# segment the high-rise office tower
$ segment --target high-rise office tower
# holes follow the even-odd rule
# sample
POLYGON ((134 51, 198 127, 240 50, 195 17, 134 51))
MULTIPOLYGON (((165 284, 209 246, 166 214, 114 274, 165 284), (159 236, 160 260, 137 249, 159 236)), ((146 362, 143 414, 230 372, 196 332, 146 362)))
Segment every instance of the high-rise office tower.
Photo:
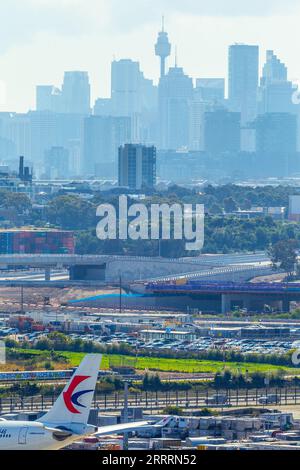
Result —
POLYGON ((271 49, 266 52, 266 61, 263 67, 263 72, 261 81, 261 85, 264 85, 276 82, 280 82, 287 81, 287 68, 284 63, 281 62, 271 49))
POLYGON ((132 116, 141 112, 141 98, 140 94, 141 90, 141 73, 139 63, 128 59, 123 59, 121 60, 112 62, 111 71, 111 95, 113 115, 116 116, 132 116))
POLYGON ((144 137, 143 128, 150 127, 147 118, 147 113, 156 112, 157 106, 157 90, 152 81, 146 79, 140 69, 140 64, 129 59, 124 59, 112 62, 111 72, 111 115, 118 117, 130 117, 132 126, 132 139, 139 141, 144 137))
POLYGON ((256 151, 258 166, 258 176, 273 176, 280 177, 289 176, 294 172, 299 172, 299 153, 297 153, 297 116, 289 113, 267 113, 258 116, 255 122, 256 134, 256 151))
POLYGON ((242 124, 244 125, 254 120, 257 113, 257 98, 258 90, 259 68, 259 47, 250 45, 236 44, 229 47, 229 104, 232 111, 239 112, 241 113, 242 124))
POLYGON ((112 100, 109 98, 98 98, 95 102, 93 113, 94 115, 105 116, 111 116, 113 115, 112 104, 112 100))
POLYGON ((169 73, 161 78, 159 86, 159 108, 160 146, 161 149, 176 149, 189 146, 190 124, 190 106, 193 99, 193 80, 185 74, 182 68, 176 66, 169 69, 169 73))
POLYGON ((162 31, 160 32, 159 33, 156 45, 155 46, 155 50, 156 56, 160 57, 160 77, 161 77, 165 76, 166 70, 166 60, 171 54, 171 45, 168 38, 168 34, 164 31, 164 19, 163 17, 162 31))
POLYGON ((85 174, 107 178, 115 178, 117 175, 117 170, 118 148, 126 143, 131 141, 131 121, 129 117, 90 116, 84 120, 83 143, 83 150, 82 173, 85 174))
POLYGON ((39 172, 38 163, 43 164, 44 154, 45 156, 45 151, 52 147, 61 145, 60 144, 58 122, 57 118, 57 114, 48 111, 40 112, 34 111, 28 113, 28 116, 30 124, 30 132, 31 150, 30 157, 34 162, 35 166, 39 172))
POLYGON ((282 155, 295 153, 297 150, 297 118, 295 115, 287 113, 266 113, 258 117, 255 123, 256 133, 256 151, 263 154, 275 154, 282 155))
POLYGON ((44 163, 44 156, 45 152, 52 147, 64 147, 69 150, 70 146, 74 140, 77 141, 82 138, 82 133, 83 115, 71 114, 55 113, 51 111, 31 111, 25 114, 9 113, 4 116, 0 112, 0 143, 2 139, 7 142, 12 149, 11 156, 15 158, 20 155, 24 155, 34 164, 36 177, 43 171, 44 163))
POLYGON ((225 78, 200 78, 196 80, 196 87, 195 91, 198 93, 202 100, 211 104, 220 105, 224 104, 225 92, 225 78))
POLYGON ((52 109, 52 100, 53 86, 48 86, 45 85, 41 86, 37 86, 36 89, 36 110, 39 111, 51 111, 52 109))
POLYGON ((149 147, 137 144, 127 144, 119 148, 119 186, 126 187, 139 190, 143 188, 153 188, 156 183, 156 148, 153 146, 149 147))
POLYGON ((230 112, 225 109, 217 109, 213 111, 205 113, 204 124, 204 139, 205 151, 213 155, 220 155, 224 153, 238 153, 241 148, 241 118, 240 113, 230 112))
POLYGON ((258 110, 260 114, 267 113, 282 113, 287 112, 287 113, 295 111, 293 103, 292 96, 295 90, 292 83, 287 78, 287 68, 284 63, 282 63, 272 51, 267 51, 266 57, 266 61, 264 65, 259 92, 259 99, 258 110))
POLYGON ((72 71, 64 73, 64 82, 62 88, 62 94, 63 112, 66 113, 89 115, 91 111, 90 102, 91 98, 90 97, 91 93, 88 73, 80 71, 72 71))
POLYGON ((36 171, 39 171, 38 162, 43 166, 43 158, 46 150, 50 149, 52 147, 64 147, 68 149, 71 141, 75 139, 80 139, 82 132, 83 116, 80 114, 59 113, 47 112, 48 111, 40 112, 34 111, 27 114, 30 124, 30 140, 31 152, 28 154, 35 164, 36 171))
POLYGON ((60 90, 51 85, 50 86, 46 85, 40 85, 36 87, 36 111, 43 111, 62 112, 62 95, 60 90))
POLYGON ((12 143, 15 151, 15 157, 20 155, 24 155, 32 161, 32 149, 31 128, 31 124, 30 119, 28 114, 19 114, 15 113, 10 115, 3 118, 2 124, 0 132, 0 138, 4 139, 3 138, 12 143))
POLYGON ((45 152, 44 163, 45 173, 45 177, 49 179, 64 179, 68 178, 69 174, 69 154, 68 150, 63 147, 53 147, 45 152))
POLYGON ((196 80, 196 86, 194 90, 192 102, 190 108, 190 141, 189 148, 192 150, 204 150, 204 120, 205 112, 213 110, 217 107, 223 106, 225 101, 225 79, 221 78, 202 78, 196 80))

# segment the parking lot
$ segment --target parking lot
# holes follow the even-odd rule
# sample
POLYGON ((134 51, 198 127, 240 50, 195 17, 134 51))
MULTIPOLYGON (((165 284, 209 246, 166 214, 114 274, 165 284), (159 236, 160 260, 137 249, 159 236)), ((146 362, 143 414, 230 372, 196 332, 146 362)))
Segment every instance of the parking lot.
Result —
MULTIPOLYGON (((165 338, 146 341, 142 336, 137 333, 130 333, 118 332, 111 334, 100 332, 97 334, 77 334, 73 333, 68 335, 73 340, 79 339, 86 342, 92 342, 109 346, 121 344, 127 344, 138 350, 142 349, 147 350, 167 350, 199 352, 211 350, 223 350, 234 351, 245 354, 285 354, 293 348, 293 340, 279 339, 274 340, 268 339, 249 339, 233 338, 199 337, 193 340, 188 341, 187 339, 179 340, 174 340, 165 338)), ((17 329, 12 328, 2 327, 0 330, 0 338, 10 337, 19 341, 29 341, 34 346, 39 339, 48 335, 50 331, 28 333, 24 334, 19 333, 17 329)))
POLYGON ((92 335, 82 335, 70 334, 71 339, 81 339, 85 341, 92 341, 101 344, 111 345, 122 344, 127 344, 138 349, 156 350, 198 351, 217 350, 215 349, 226 350, 232 350, 243 353, 252 354, 284 354, 292 349, 293 341, 281 340, 244 339, 219 339, 208 337, 199 338, 190 342, 186 340, 179 341, 165 340, 156 340, 147 342, 139 337, 135 337, 124 333, 116 333, 113 335, 100 336, 92 335))

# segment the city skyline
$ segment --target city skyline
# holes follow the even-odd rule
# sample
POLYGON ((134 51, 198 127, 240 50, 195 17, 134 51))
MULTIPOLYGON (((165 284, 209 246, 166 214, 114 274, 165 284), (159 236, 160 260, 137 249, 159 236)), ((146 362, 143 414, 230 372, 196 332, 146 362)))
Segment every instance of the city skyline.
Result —
POLYGON ((171 56, 167 62, 167 67, 174 64, 174 53, 176 44, 178 49, 178 62, 186 74, 194 78, 211 77, 228 77, 227 58, 228 45, 238 42, 260 46, 260 74, 267 49, 272 49, 288 67, 290 80, 297 81, 300 76, 300 67, 297 63, 297 5, 295 1, 281 2, 266 2, 262 5, 255 1, 249 4, 234 1, 224 2, 213 0, 208 6, 202 2, 185 2, 184 11, 179 1, 160 1, 158 9, 155 2, 131 0, 130 4, 126 5, 118 0, 102 1, 63 0, 58 9, 58 2, 45 0, 28 0, 22 1, 14 0, 8 5, 0 6, 0 13, 5 25, 0 34, 0 78, 6 85, 6 102, 0 103, 0 111, 11 111, 24 112, 35 107, 35 86, 41 84, 60 86, 65 71, 80 70, 89 72, 92 90, 92 103, 99 97, 108 97, 110 89, 110 64, 113 59, 130 58, 139 62, 146 78, 153 79, 157 84, 160 70, 159 61, 154 52, 157 33, 161 28, 161 15, 165 14, 166 28, 173 47, 171 56), (277 34, 284 20, 285 36, 277 34), (120 21, 126 15, 126 21, 120 21), (210 51, 207 55, 207 43, 210 51))

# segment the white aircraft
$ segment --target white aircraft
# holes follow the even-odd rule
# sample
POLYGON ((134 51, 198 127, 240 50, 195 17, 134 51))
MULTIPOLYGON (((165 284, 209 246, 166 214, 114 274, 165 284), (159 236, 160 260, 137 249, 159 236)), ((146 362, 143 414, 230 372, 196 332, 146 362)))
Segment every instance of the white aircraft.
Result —
POLYGON ((58 450, 65 447, 75 441, 79 440, 81 436, 94 435, 99 436, 133 431, 150 424, 147 422, 140 422, 108 426, 97 428, 88 424, 88 420, 93 397, 97 381, 99 368, 101 363, 102 356, 99 354, 90 354, 85 356, 82 362, 72 377, 50 411, 41 418, 34 422, 8 421, 4 419, 0 418, 0 450, 58 450))

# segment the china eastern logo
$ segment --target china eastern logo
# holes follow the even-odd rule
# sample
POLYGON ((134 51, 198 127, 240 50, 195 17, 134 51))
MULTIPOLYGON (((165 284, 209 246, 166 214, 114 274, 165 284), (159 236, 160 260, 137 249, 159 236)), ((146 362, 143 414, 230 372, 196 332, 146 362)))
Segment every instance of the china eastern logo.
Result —
POLYGON ((76 389, 81 383, 90 378, 90 376, 75 376, 71 382, 69 387, 66 392, 63 393, 63 396, 65 404, 67 408, 71 413, 75 414, 79 414, 81 413, 75 406, 83 408, 87 407, 83 405, 78 401, 80 397, 88 393, 94 392, 93 388, 92 390, 84 390, 76 392, 75 391, 76 389))

